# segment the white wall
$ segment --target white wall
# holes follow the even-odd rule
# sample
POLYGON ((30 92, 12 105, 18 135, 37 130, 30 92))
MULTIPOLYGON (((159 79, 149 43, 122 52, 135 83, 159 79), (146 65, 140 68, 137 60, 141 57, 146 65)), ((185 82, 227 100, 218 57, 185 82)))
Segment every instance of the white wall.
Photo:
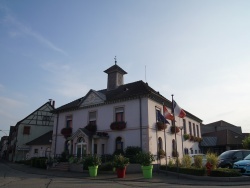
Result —
MULTIPOLYGON (((123 140, 124 144, 124 149, 129 146, 141 146, 140 127, 140 103, 139 99, 133 100, 89 108, 85 108, 78 110, 69 112, 61 113, 59 116, 58 130, 57 145, 57 149, 56 154, 61 154, 64 148, 64 144, 65 140, 61 133, 61 129, 65 127, 65 122, 66 116, 71 115, 73 116, 73 133, 77 131, 80 128, 84 128, 88 123, 88 115, 90 111, 97 111, 97 132, 106 132, 109 134, 109 138, 105 144, 106 148, 106 154, 112 154, 115 149, 115 139, 120 136, 123 140), (115 107, 119 107, 124 106, 125 111, 124 113, 127 126, 124 130, 119 131, 115 131, 110 129, 110 125, 114 120, 114 111, 115 107)), ((164 131, 156 131, 155 122, 156 124, 156 106, 163 112, 162 104, 160 104, 150 99, 146 98, 141 98, 142 132, 142 146, 143 150, 152 152, 155 155, 157 155, 157 141, 160 136, 163 142, 163 149, 165 149, 165 144, 164 131)), ((166 150, 167 156, 172 156, 172 140, 175 139, 175 135, 170 133, 170 126, 169 124, 165 132, 166 140, 166 150)), ((197 142, 185 141, 183 143, 183 148, 193 148, 194 151, 199 150, 197 142)), ((180 156, 182 156, 182 142, 181 131, 177 135, 177 148, 180 156)), ((176 126, 182 126, 183 122, 181 118, 176 117, 176 126)), ((55 134, 55 130, 56 126, 54 126, 53 140, 52 149, 52 154, 54 149, 55 134)), ((98 146, 98 152, 100 155, 101 149, 101 142, 95 142, 99 144, 98 146)), ((195 124, 200 124, 192 119, 186 118, 187 122, 190 121, 195 122, 195 124)))

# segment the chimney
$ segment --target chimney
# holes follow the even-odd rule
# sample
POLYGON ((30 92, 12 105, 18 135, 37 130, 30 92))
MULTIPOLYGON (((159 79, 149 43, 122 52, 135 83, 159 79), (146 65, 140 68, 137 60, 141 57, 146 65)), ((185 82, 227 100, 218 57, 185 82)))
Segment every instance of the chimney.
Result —
POLYGON ((49 99, 49 101, 52 107, 53 106, 55 109, 55 101, 53 99, 49 99))

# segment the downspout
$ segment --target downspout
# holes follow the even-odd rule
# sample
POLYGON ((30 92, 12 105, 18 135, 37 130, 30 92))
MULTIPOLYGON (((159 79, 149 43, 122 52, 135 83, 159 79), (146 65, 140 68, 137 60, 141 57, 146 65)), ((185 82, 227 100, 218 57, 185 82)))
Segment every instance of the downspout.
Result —
POLYGON ((142 111, 141 100, 141 96, 139 99, 139 110, 140 116, 139 114, 140 120, 140 146, 142 150, 142 111))
POLYGON ((54 159, 56 155, 57 138, 58 130, 58 125, 59 115, 57 112, 57 116, 56 129, 55 142, 54 155, 54 159))

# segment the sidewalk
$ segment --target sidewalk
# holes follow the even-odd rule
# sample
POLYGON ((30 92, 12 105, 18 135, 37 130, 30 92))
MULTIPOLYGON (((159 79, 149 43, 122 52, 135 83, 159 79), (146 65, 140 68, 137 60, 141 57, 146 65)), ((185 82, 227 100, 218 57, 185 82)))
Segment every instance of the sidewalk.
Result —
POLYGON ((64 171, 48 170, 36 168, 21 164, 12 163, 6 162, 8 163, 2 161, 2 163, 8 166, 13 169, 31 174, 36 174, 50 176, 59 177, 72 178, 87 179, 95 181, 101 180, 112 181, 135 181, 139 182, 160 183, 176 184, 187 185, 207 185, 216 186, 214 185, 221 186, 233 186, 250 185, 250 177, 247 176, 226 178, 216 177, 203 177, 180 174, 168 172, 168 173, 162 171, 160 172, 153 172, 153 179, 144 179, 141 173, 134 173, 126 174, 126 178, 117 178, 116 174, 112 172, 107 172, 99 171, 97 177, 89 177, 88 172, 74 172, 64 171))

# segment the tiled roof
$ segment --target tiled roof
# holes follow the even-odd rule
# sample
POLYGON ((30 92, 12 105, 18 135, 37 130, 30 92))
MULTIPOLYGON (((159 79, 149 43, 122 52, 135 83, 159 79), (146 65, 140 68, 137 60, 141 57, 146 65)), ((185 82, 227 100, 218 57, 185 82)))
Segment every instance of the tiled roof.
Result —
POLYGON ((25 144, 28 145, 51 145, 52 141, 51 143, 53 131, 50 131, 33 140, 25 144))
POLYGON ((112 66, 106 70, 104 72, 108 74, 114 72, 119 72, 123 74, 127 74, 127 72, 122 69, 122 68, 115 64, 115 65, 112 66))
MULTIPOLYGON (((150 98, 155 101, 165 105, 170 108, 171 108, 171 101, 170 101, 164 97, 158 92, 153 89, 146 83, 142 81, 136 81, 138 82, 134 82, 122 85, 117 88, 113 90, 109 90, 105 89, 97 91, 98 92, 103 94, 106 96, 106 100, 101 104, 100 105, 122 101, 133 99, 141 97, 146 97, 150 98)), ((84 96, 67 104, 60 107, 54 110, 53 112, 56 113, 64 111, 75 110, 80 108, 80 105, 84 100, 86 96, 84 96)), ((185 111, 187 115, 188 116, 193 118, 200 122, 202 122, 202 120, 201 120, 192 114, 186 111, 185 111)))

